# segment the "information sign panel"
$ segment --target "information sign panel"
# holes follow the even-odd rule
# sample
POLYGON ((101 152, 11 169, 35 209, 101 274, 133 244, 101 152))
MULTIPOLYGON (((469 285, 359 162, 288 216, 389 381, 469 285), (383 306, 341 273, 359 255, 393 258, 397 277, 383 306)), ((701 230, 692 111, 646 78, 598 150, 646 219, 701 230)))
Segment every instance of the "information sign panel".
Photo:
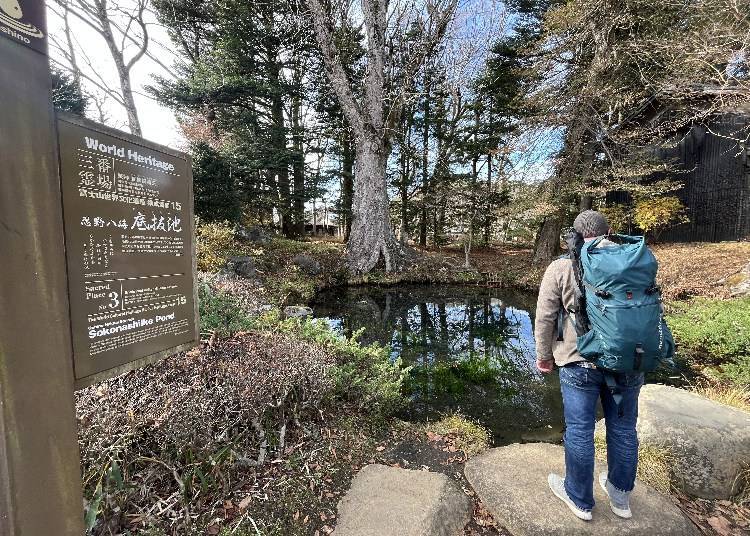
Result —
POLYGON ((189 156, 75 117, 61 114, 58 119, 61 177, 75 375, 79 387, 194 346, 198 342, 195 278, 192 178, 189 156))

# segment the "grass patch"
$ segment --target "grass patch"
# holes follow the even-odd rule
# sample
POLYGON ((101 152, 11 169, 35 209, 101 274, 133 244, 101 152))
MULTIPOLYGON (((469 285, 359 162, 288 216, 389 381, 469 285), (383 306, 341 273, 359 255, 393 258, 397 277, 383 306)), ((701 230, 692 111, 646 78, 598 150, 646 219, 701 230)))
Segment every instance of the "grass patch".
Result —
POLYGON ((675 336, 682 347, 693 352, 704 353, 722 360, 750 354, 750 297, 732 300, 712 300, 700 299, 681 304, 674 304, 674 312, 668 315, 669 324, 675 336))
MULTIPOLYGON (((673 492, 674 488, 671 469, 674 464, 674 457, 670 449, 661 446, 641 444, 639 448, 637 475, 638 480, 650 486, 657 491, 665 495, 673 492)), ((607 457, 606 432, 596 432, 594 440, 596 455, 601 461, 606 461, 607 457)))
POLYGON ((741 388, 750 388, 750 298, 729 300, 714 300, 698 299, 682 304, 673 304, 673 310, 668 316, 668 321, 677 341, 680 350, 694 367, 705 368, 706 375, 741 388))
POLYGON ((694 386, 690 390, 706 398, 719 403, 748 412, 750 412, 750 390, 745 388, 722 383, 708 382, 703 382, 694 386))
POLYGON ((490 433, 486 428, 456 412, 446 415, 438 421, 425 424, 425 431, 445 437, 451 442, 456 449, 464 452, 468 458, 482 452, 488 448, 490 443, 490 433))
POLYGON ((750 464, 746 464, 737 478, 739 485, 740 492, 733 498, 733 502, 742 507, 750 507, 750 464))

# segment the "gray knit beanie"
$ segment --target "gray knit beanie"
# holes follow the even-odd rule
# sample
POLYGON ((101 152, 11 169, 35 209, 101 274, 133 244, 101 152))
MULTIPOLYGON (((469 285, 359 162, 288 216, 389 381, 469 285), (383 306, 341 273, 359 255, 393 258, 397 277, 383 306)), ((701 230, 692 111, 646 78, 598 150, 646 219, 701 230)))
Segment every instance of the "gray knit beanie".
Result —
POLYGON ((589 238, 607 235, 609 232, 609 225, 605 216, 600 212, 592 210, 586 210, 576 217, 573 228, 585 238, 589 238))

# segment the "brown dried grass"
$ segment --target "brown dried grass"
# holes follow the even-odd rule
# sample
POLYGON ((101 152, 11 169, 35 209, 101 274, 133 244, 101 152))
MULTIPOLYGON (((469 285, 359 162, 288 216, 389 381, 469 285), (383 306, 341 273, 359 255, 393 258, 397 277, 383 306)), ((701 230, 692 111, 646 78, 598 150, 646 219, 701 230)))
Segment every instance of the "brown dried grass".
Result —
POLYGON ((659 278, 666 300, 682 300, 694 297, 727 298, 732 285, 731 277, 741 271, 750 261, 750 242, 723 242, 714 244, 710 243, 697 243, 656 245, 652 248, 659 262, 659 278))
POLYGON ((77 392, 77 413, 83 477, 87 497, 101 509, 100 521, 94 534, 118 534, 121 529, 151 526, 187 534, 192 522, 211 514, 243 469, 260 466, 272 456, 283 456, 287 440, 303 421, 311 422, 317 418, 323 400, 333 388, 328 370, 335 362, 335 357, 319 346, 299 341, 281 333, 241 333, 208 347, 176 356, 77 392))

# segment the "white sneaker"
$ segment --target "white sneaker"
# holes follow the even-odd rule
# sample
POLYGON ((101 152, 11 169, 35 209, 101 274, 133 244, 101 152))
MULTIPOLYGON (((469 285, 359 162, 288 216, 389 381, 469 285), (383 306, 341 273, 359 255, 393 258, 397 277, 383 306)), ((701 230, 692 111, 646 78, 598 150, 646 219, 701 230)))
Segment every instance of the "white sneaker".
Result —
POLYGON ((592 512, 581 509, 575 505, 575 503, 571 500, 566 491, 564 485, 564 479, 556 474, 552 473, 548 475, 548 484, 553 493, 568 506, 575 516, 582 520, 587 521, 592 520, 592 512))
POLYGON ((632 513, 628 504, 615 505, 611 498, 608 490, 607 489, 607 472, 602 472, 599 476, 599 482, 601 487, 610 499, 610 507, 613 513, 619 517, 624 519, 628 519, 632 518, 632 513))

